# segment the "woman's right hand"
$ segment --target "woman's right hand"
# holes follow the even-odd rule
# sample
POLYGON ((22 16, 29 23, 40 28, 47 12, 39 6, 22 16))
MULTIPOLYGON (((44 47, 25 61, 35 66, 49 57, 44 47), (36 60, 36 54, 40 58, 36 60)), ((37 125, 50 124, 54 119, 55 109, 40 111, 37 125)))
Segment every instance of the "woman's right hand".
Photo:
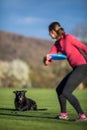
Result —
POLYGON ((43 62, 45 65, 49 65, 51 62, 51 58, 50 54, 48 54, 43 58, 43 62))

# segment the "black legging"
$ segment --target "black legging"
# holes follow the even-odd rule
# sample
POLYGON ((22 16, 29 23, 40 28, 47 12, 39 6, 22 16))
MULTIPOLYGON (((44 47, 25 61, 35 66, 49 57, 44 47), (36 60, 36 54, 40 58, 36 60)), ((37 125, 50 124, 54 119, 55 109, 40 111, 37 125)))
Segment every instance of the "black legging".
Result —
POLYGON ((81 82, 86 78, 87 78, 87 64, 83 64, 85 65, 80 65, 76 67, 63 79, 57 87, 56 90, 58 97, 60 105, 61 112, 66 112, 66 98, 70 103, 73 107, 74 107, 78 114, 80 114, 84 113, 80 105, 78 100, 76 98, 72 93, 81 82))

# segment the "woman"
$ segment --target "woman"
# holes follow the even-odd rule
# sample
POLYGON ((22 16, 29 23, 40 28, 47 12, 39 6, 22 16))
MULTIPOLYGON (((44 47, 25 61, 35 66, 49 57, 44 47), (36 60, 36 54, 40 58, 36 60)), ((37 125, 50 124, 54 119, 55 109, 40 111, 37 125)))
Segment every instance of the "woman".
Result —
POLYGON ((45 56, 43 60, 43 61, 45 65, 49 65, 50 64, 52 60, 51 61, 51 56, 49 54, 60 53, 65 54, 67 57, 67 59, 72 68, 72 71, 64 77, 64 78, 57 87, 56 90, 59 101, 61 111, 59 115, 56 117, 59 119, 68 119, 68 114, 66 110, 66 100, 70 101, 69 102, 74 108, 78 114, 80 116, 74 121, 87 121, 87 117, 83 111, 78 100, 77 99, 72 93, 81 82, 86 78, 87 78, 87 59, 84 57, 82 52, 85 52, 83 53, 87 54, 87 46, 86 46, 77 39, 77 38, 70 34, 66 34, 64 30, 58 22, 54 22, 49 25, 49 33, 51 37, 51 38, 56 39, 56 41, 52 47, 50 51, 50 53, 45 56))

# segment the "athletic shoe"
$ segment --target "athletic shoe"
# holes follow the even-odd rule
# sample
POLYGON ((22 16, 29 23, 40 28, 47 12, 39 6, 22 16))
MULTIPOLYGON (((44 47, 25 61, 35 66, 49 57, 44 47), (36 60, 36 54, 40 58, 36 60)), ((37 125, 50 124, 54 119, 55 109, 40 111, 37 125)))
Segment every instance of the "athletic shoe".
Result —
POLYGON ((78 118, 70 120, 70 121, 79 122, 87 122, 87 116, 84 114, 80 114, 78 118))
POLYGON ((76 120, 76 122, 82 121, 81 122, 87 121, 87 116, 84 114, 80 114, 78 118, 76 120))
POLYGON ((68 114, 66 113, 61 113, 55 117, 57 118, 55 119, 59 119, 68 120, 68 114))

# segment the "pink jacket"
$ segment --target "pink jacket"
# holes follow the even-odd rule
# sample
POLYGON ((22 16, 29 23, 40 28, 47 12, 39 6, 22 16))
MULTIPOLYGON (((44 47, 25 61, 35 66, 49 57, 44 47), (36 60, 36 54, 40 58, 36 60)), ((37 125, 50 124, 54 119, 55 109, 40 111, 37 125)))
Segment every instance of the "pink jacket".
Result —
POLYGON ((56 41, 54 45, 53 45, 51 49, 50 54, 59 53, 59 52, 66 55, 67 57, 67 59, 70 64, 73 68, 79 65, 83 64, 87 64, 87 60, 86 60, 81 52, 82 50, 86 55, 87 53, 87 46, 80 42, 77 38, 70 34, 65 34, 65 36, 64 36, 59 40, 61 41, 56 41))

